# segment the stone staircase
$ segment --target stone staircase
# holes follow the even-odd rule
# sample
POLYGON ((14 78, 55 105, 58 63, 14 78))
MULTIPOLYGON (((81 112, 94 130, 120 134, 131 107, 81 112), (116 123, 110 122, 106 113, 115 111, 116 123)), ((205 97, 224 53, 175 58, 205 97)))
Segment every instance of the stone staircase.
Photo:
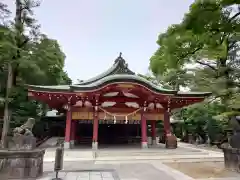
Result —
MULTIPOLYGON (((168 149, 164 148, 164 145, 160 145, 156 148, 151 147, 147 149, 142 149, 134 147, 118 146, 120 147, 100 147, 97 151, 93 151, 90 146, 84 148, 83 146, 68 150, 64 150, 64 161, 80 161, 84 160, 91 161, 122 161, 127 160, 125 161, 138 160, 151 160, 170 161, 182 161, 182 160, 186 161, 190 160, 199 161, 223 161, 223 153, 200 149, 192 147, 180 147, 176 149, 168 149)), ((46 161, 54 161, 56 148, 47 148, 44 159, 46 161)))
MULTIPOLYGON (((153 152, 149 151, 135 152, 125 151, 113 151, 115 152, 107 151, 98 151, 98 157, 122 157, 126 156, 128 157, 145 156, 163 156, 180 155, 187 155, 190 153, 188 152, 181 152, 173 151, 169 152, 165 151, 161 151, 157 152, 158 151, 153 152)), ((207 153, 202 152, 194 153, 200 155, 198 154, 206 155, 207 153)), ((192 152, 191 154, 193 154, 192 152)))
POLYGON ((98 161, 120 161, 139 160, 159 160, 163 162, 182 161, 209 161, 223 161, 223 155, 221 154, 215 154, 215 155, 203 152, 194 153, 184 152, 179 153, 167 152, 113 152, 103 152, 100 151, 93 153, 94 159, 98 161))
POLYGON ((203 152, 200 150, 195 150, 182 148, 180 147, 176 149, 167 149, 160 147, 158 148, 140 149, 108 149, 101 149, 97 151, 98 153, 98 157, 112 157, 121 156, 119 157, 126 156, 134 157, 137 156, 164 156, 179 155, 196 154, 201 155, 199 154, 204 155, 208 154, 207 152, 203 152))
POLYGON ((204 151, 200 149, 196 149, 184 148, 180 147, 176 149, 167 149, 160 147, 162 148, 136 149, 115 149, 109 150, 101 149, 97 151, 96 151, 94 155, 96 160, 107 160, 111 161, 118 160, 151 160, 172 161, 176 161, 185 159, 186 160, 192 159, 193 160, 216 161, 222 161, 223 159, 223 154, 218 152, 204 151))

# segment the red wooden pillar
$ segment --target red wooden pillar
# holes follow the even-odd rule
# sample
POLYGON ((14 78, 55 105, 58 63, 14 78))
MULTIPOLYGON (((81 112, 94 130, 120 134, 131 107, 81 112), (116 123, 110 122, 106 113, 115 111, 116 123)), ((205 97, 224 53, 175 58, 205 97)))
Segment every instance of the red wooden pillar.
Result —
POLYGON ((65 133, 65 137, 64 148, 70 149, 68 148, 72 147, 70 146, 71 134, 71 129, 72 117, 72 113, 71 108, 70 106, 66 113, 66 124, 65 133))
POLYGON ((144 113, 142 110, 141 117, 141 136, 142 140, 141 144, 142 148, 148 148, 147 137, 147 123, 145 115, 144 117, 144 113))
POLYGON ((98 113, 96 109, 95 110, 93 120, 93 134, 92 145, 92 149, 98 149, 98 130, 99 124, 98 113))
POLYGON ((152 140, 152 145, 156 145, 156 121, 152 120, 151 122, 151 126, 152 140))
POLYGON ((70 143, 72 147, 73 145, 74 147, 75 143, 76 138, 75 140, 76 134, 76 121, 72 121, 71 126, 71 140, 70 143))

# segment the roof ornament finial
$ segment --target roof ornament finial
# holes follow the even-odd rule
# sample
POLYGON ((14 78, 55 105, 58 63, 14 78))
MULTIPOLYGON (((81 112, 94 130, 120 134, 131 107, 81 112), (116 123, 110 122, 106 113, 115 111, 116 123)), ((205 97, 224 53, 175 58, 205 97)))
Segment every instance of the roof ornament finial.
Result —
POLYGON ((119 57, 122 57, 122 52, 120 52, 119 55, 119 57))

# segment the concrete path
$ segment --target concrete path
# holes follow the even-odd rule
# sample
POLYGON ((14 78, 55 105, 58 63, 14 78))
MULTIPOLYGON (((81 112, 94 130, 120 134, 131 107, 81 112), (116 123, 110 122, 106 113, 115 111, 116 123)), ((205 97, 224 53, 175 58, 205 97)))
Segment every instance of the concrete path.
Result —
MULTIPOLYGON (((98 172, 98 174, 102 172, 107 172, 112 173, 113 179, 122 180, 157 180, 161 179, 166 180, 194 180, 194 178, 188 176, 183 173, 168 166, 162 163, 157 160, 148 160, 136 161, 131 161, 93 161, 75 162, 77 161, 71 162, 64 162, 63 175, 65 175, 67 179, 66 172, 70 173, 69 177, 73 177, 73 173, 77 177, 78 173, 86 172, 90 175, 87 177, 91 178, 90 177, 91 172, 98 172)), ((55 163, 49 162, 44 164, 44 172, 52 171, 55 163)), ((200 179, 202 180, 235 180, 240 179, 240 175, 238 176, 235 175, 227 178, 210 179, 200 179)), ((53 177, 53 173, 45 174, 45 180, 50 177, 53 177)), ((39 180, 44 180, 43 178, 39 180)))
MULTIPOLYGON (((81 161, 90 160, 94 160, 93 155, 93 151, 91 150, 71 149, 73 150, 64 150, 64 161, 81 161)), ((55 160, 55 156, 56 148, 47 148, 45 154, 44 158, 44 162, 54 162, 55 160)))
MULTIPOLYGON (((174 150, 169 150, 164 148, 143 150, 139 149, 101 149, 95 153, 96 159, 94 156, 94 151, 87 149, 79 149, 65 150, 64 155, 64 165, 63 172, 61 174, 64 180, 70 179, 81 180, 147 180, 157 180, 161 179, 166 180, 194 180, 194 179, 170 167, 163 164, 163 162, 190 162, 213 161, 223 161, 223 153, 204 149, 190 144, 183 143, 179 143, 179 148, 174 150)), ((51 148, 46 151, 44 159, 44 171, 49 172, 53 170, 54 165, 55 149, 51 148)), ((38 180, 48 180, 54 177, 54 173, 45 173, 45 177, 38 180)), ((236 180, 236 178, 221 178, 215 180, 236 180)), ((200 179, 204 180, 208 179, 200 179)))
MULTIPOLYGON (((115 172, 107 171, 83 171, 77 172, 78 171, 74 172, 60 172, 58 176, 58 177, 63 179, 64 180, 119 180, 119 178, 115 172)), ((56 177, 54 173, 47 173, 43 176, 46 176, 38 179, 39 180, 51 180, 56 177)))
POLYGON ((55 147, 57 146, 58 139, 61 137, 52 137, 50 138, 44 142, 38 147, 42 148, 55 147))
MULTIPOLYGON (((113 164, 107 163, 109 164, 104 164, 104 162, 98 163, 94 161, 76 162, 64 162, 64 171, 78 172, 79 168, 83 172, 89 172, 90 175, 92 171, 93 172, 112 172, 113 178, 115 180, 150 180, 148 179, 154 180, 158 180, 160 176, 162 180, 191 180, 187 178, 184 179, 185 175, 179 172, 177 175, 171 173, 171 169, 169 172, 169 168, 166 168, 165 165, 156 162, 154 163, 147 161, 139 163, 138 162, 132 163, 134 162, 130 163, 124 161, 113 164)), ((44 163, 44 171, 46 172, 53 168, 54 164, 55 163, 44 163)), ((54 175, 52 174, 45 174, 46 178, 52 177, 54 175)), ((39 179, 42 180, 46 180, 44 179, 39 179)))

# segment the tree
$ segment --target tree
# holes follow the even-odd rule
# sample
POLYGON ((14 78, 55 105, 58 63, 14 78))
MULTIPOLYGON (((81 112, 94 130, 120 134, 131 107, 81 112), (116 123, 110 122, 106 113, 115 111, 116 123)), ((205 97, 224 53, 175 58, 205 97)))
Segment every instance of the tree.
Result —
POLYGON ((190 82, 191 78, 193 75, 185 70, 179 70, 171 69, 166 73, 164 73, 159 75, 155 74, 155 76, 153 75, 148 74, 144 75, 140 74, 137 75, 151 82, 156 85, 161 87, 161 88, 178 90, 179 92, 181 86, 182 87, 187 87, 190 82))
MULTIPOLYGON (((150 61, 150 68, 156 76, 163 76, 167 74, 173 74, 173 81, 181 86, 182 82, 187 82, 187 86, 192 90, 213 92, 213 98, 209 99, 211 105, 214 98, 217 103, 220 100, 221 107, 218 115, 221 114, 226 118, 234 114, 239 113, 240 97, 239 81, 240 73, 239 59, 240 41, 240 1, 232 0, 218 0, 214 1, 204 0, 200 1, 196 0, 190 7, 189 12, 185 14, 183 21, 179 24, 170 26, 166 32, 159 35, 157 42, 159 48, 151 58, 150 61), (190 74, 189 78, 184 77, 179 81, 178 72, 185 72, 190 74), (232 108, 239 109, 236 111, 232 111, 232 108)), ((198 107, 194 112, 201 112, 200 118, 204 113, 212 115, 208 109, 198 107)), ((195 121, 200 123, 205 120, 201 120, 195 116, 195 121)), ((191 110, 190 106, 187 110, 191 110)), ((188 113, 188 119, 190 118, 188 113)))
POLYGON ((189 133, 194 135, 198 135, 202 137, 201 138, 206 140, 205 137, 206 134, 210 136, 210 139, 212 142, 217 139, 219 135, 224 134, 224 130, 226 123, 225 121, 219 121, 214 118, 214 117, 218 115, 224 111, 224 106, 217 102, 210 103, 204 102, 203 103, 195 104, 186 108, 181 109, 181 110, 176 113, 174 113, 173 118, 176 119, 180 119, 184 121, 179 124, 184 127, 183 128, 183 129, 186 133, 185 134, 189 133))
MULTIPOLYGON (((11 62, 7 62, 7 65, 4 63, 8 57, 9 56, 5 54, 6 50, 9 50, 5 47, 8 47, 12 45, 12 39, 7 39, 10 37, 11 31, 6 27, 4 27, 4 23, 3 23, 0 28, 1 30, 1 37, 2 43, 0 47, 1 47, 1 51, 0 52, 3 54, 0 60, 2 60, 1 65, 1 69, 2 75, 3 75, 6 68, 7 67, 7 80, 5 88, 6 90, 4 101, 4 119, 2 132, 1 145, 2 147, 6 147, 7 145, 7 139, 6 139, 9 127, 9 96, 12 85, 12 66, 11 62)), ((4 14, 9 13, 9 12, 4 4, 1 4, 1 10, 3 14, 4 15, 0 18, 4 19, 5 18, 4 14)))
POLYGON ((67 77, 66 72, 63 71, 65 58, 65 54, 62 51, 57 41, 52 39, 50 39, 45 35, 41 35, 38 39, 38 41, 32 42, 29 43, 28 53, 24 58, 24 59, 19 65, 19 69, 20 71, 19 76, 23 82, 23 83, 34 84, 48 85, 59 84, 69 84, 70 79, 67 77), (35 75, 36 76, 29 76, 29 71, 33 71, 35 75), (38 81, 35 81, 37 77, 38 81), (64 81, 69 81, 67 82, 64 81))
POLYGON ((159 48, 150 60, 150 67, 155 74, 163 74, 173 70, 178 71, 182 71, 188 65, 193 65, 192 71, 194 75, 191 88, 196 89, 212 91, 216 97, 220 97, 223 102, 224 103, 229 105, 232 94, 238 91, 239 83, 239 79, 236 73, 239 72, 237 57, 236 55, 239 50, 239 31, 240 33, 239 9, 235 9, 232 5, 236 4, 236 0, 232 3, 226 3, 226 1, 211 1, 205 0, 203 1, 197 1, 191 5, 189 13, 186 14, 181 24, 175 25, 168 28, 167 32, 160 35, 158 40, 159 48))
MULTIPOLYGON (((21 120, 29 116, 36 117, 43 108, 41 104, 34 101, 28 101, 27 96, 27 92, 25 88, 25 84, 49 85, 66 84, 71 84, 71 80, 63 69, 64 67, 65 56, 56 40, 48 38, 47 36, 40 33, 39 25, 38 25, 33 17, 33 8, 40 6, 39 2, 31 0, 16 0, 16 9, 14 21, 10 23, 7 21, 1 23, 0 30, 0 72, 2 75, 0 81, 2 94, 7 95, 4 99, 5 109, 5 122, 2 138, 7 135, 9 120, 11 119, 14 124, 19 124, 21 120), (13 113, 8 113, 9 109, 11 109, 13 113), (7 79, 9 87, 7 88, 6 83, 7 79), (11 73, 11 77, 6 75, 11 73)), ((6 5, 0 4, 0 11, 8 13, 10 12, 6 9, 6 5)))
POLYGON ((0 22, 2 26, 4 21, 5 23, 6 18, 9 18, 10 12, 8 9, 6 4, 0 2, 0 19, 1 21, 0 22))
POLYGON ((156 85, 163 87, 170 88, 165 86, 167 86, 167 84, 159 78, 151 75, 152 74, 145 74, 147 75, 139 74, 138 75, 138 76, 144 79, 145 79, 150 82, 156 85))

